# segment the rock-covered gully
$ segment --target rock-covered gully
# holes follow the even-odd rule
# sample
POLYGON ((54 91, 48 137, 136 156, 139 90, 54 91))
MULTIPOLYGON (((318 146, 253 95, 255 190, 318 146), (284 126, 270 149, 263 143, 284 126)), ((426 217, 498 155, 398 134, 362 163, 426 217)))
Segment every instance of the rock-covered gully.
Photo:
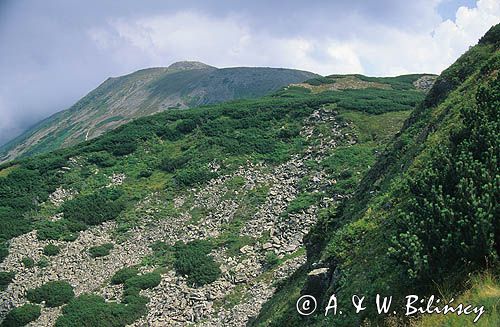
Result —
MULTIPOLYGON (((187 241, 217 237, 234 217, 240 205, 237 197, 228 195, 227 181, 237 176, 245 182, 237 192, 243 193, 263 185, 269 186, 267 197, 254 210, 251 218, 245 221, 239 233, 258 241, 241 248, 237 254, 231 254, 224 248, 215 249, 211 254, 220 265, 222 273, 220 278, 212 283, 198 288, 187 284, 186 279, 170 269, 164 273, 160 284, 155 288, 141 291, 141 295, 149 296, 148 313, 135 322, 132 326, 244 326, 250 318, 257 315, 263 303, 273 295, 276 282, 289 276, 306 261, 302 239, 316 221, 316 213, 319 207, 331 205, 340 195, 326 194, 320 203, 299 212, 291 213, 283 217, 288 205, 299 193, 299 181, 307 176, 316 192, 320 192, 322 186, 332 183, 322 172, 310 172, 305 162, 311 160, 318 162, 339 144, 352 144, 356 142, 355 137, 346 131, 347 123, 336 119, 336 111, 324 108, 314 112, 306 121, 301 133, 307 138, 316 140, 302 153, 294 156, 286 163, 276 166, 249 163, 230 175, 219 177, 189 194, 190 200, 179 196, 173 202, 180 215, 158 219, 154 214, 165 202, 153 193, 138 204, 137 209, 142 213, 141 222, 128 233, 129 237, 118 242, 114 236, 116 222, 108 222, 82 232, 74 242, 37 241, 36 230, 15 238, 10 243, 10 254, 0 265, 0 270, 16 272, 15 278, 5 291, 0 294, 0 318, 12 308, 26 303, 26 291, 53 280, 67 280, 74 288, 75 294, 94 293, 102 296, 108 301, 120 301, 123 285, 110 285, 109 280, 116 271, 126 266, 142 264, 143 258, 151 254, 150 245, 157 240, 172 244, 178 241, 187 241), (59 254, 50 258, 50 264, 46 267, 25 268, 21 262, 22 258, 28 256, 37 261, 43 256, 42 248, 49 243, 57 244, 61 250, 59 254), (115 243, 109 256, 93 258, 86 252, 89 247, 106 243, 115 243), (189 207, 203 208, 206 215, 195 222, 183 203, 191 200, 189 207), (265 257, 272 250, 281 261, 279 265, 271 267, 266 266, 265 257), (314 126, 325 122, 332 128, 328 136, 319 134, 314 126), (238 302, 226 305, 224 300, 238 293, 238 302)), ((29 326, 53 326, 62 308, 50 308, 42 306, 42 315, 29 326)), ((55 206, 74 196, 75 192, 58 188, 49 199, 55 206)), ((109 182, 119 185, 127 178, 122 173, 111 176, 109 182)), ((154 270, 152 266, 141 266, 144 271, 154 270)))

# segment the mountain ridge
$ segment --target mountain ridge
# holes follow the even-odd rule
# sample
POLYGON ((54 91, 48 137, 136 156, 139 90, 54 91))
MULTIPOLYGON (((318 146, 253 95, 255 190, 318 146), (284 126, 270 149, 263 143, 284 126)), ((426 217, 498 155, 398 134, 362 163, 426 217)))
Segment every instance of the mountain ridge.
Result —
POLYGON ((34 125, 22 134, 0 147, 0 162, 11 160, 21 155, 27 156, 60 148, 93 138, 130 120, 164 110, 185 108, 243 98, 253 98, 265 95, 291 83, 300 82, 320 75, 304 71, 289 69, 257 67, 216 68, 200 62, 190 61, 178 61, 167 67, 158 67, 142 69, 126 75, 108 78, 69 108, 54 114, 34 125))

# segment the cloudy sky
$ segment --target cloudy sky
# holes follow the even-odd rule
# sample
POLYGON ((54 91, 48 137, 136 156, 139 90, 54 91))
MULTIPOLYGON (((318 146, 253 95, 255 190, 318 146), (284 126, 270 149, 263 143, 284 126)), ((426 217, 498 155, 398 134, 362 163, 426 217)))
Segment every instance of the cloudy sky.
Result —
POLYGON ((76 1, 66 0, 0 0, 0 145, 31 125, 55 112, 66 109, 109 76, 119 76, 145 67, 164 66, 179 60, 198 60, 218 67, 241 66, 265 66, 294 68, 312 71, 323 75, 337 73, 362 73, 368 75, 393 75, 418 72, 438 73, 451 63, 493 25, 500 22, 500 0, 377 0, 274 1, 246 0, 121 1, 95 0, 76 1))

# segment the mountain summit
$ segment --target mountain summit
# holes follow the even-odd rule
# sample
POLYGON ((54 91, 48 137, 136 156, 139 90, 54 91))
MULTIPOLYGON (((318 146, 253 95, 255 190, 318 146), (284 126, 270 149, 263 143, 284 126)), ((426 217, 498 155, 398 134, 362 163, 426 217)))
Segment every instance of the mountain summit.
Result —
POLYGON ((179 61, 174 63, 167 67, 170 70, 185 70, 202 69, 206 69, 210 68, 212 69, 216 69, 215 67, 196 61, 179 61))
POLYGON ((169 109, 181 109, 239 99, 260 97, 293 83, 298 83, 319 76, 310 72, 290 69, 254 67, 216 68, 197 61, 178 61, 166 67, 144 69, 121 77, 109 78, 67 110, 59 112, 37 124, 20 136, 0 147, 0 162, 11 160, 20 156, 27 156, 69 146, 96 137, 133 119, 169 109))

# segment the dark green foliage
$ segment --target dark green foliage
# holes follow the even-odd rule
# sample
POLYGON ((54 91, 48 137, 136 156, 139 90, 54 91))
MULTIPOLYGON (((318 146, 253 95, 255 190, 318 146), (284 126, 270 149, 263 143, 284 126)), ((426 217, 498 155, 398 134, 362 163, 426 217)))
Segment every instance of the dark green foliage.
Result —
POLYGON ((114 245, 111 243, 106 243, 101 245, 92 247, 88 250, 90 256, 94 258, 99 257, 107 256, 109 253, 112 248, 113 250, 114 245))
POLYGON ((0 262, 4 262, 2 261, 7 257, 9 253, 8 248, 6 244, 2 242, 0 242, 0 262))
POLYGON ((490 55, 489 49, 486 47, 481 45, 472 48, 463 55, 451 66, 442 72, 427 95, 424 102, 426 107, 436 106, 444 100, 452 90, 456 89, 456 87, 462 83, 475 71, 482 66, 490 55))
POLYGON ((205 168, 201 168, 199 169, 186 169, 179 172, 175 175, 175 179, 178 184, 182 186, 187 187, 192 186, 197 184, 201 184, 215 177, 217 175, 205 168))
POLYGON ((297 213, 305 210, 317 202, 317 197, 314 196, 314 194, 306 193, 301 193, 294 199, 289 203, 287 209, 286 208, 286 213, 297 213))
POLYGON ((144 315, 147 311, 146 305, 147 299, 137 296, 133 298, 131 297, 127 298, 127 304, 107 302, 100 296, 88 294, 83 294, 78 297, 71 300, 62 310, 62 315, 57 319, 55 327, 92 327, 96 326, 105 327, 123 327, 133 322, 140 317, 144 315))
POLYGON ((41 310, 40 306, 31 304, 26 304, 15 308, 10 311, 6 316, 4 320, 0 326, 5 327, 19 327, 24 326, 33 321, 37 319, 41 314, 41 310))
POLYGON ((37 229, 37 238, 40 240, 51 240, 74 241, 78 236, 78 232, 86 229, 87 225, 82 222, 75 221, 71 221, 66 219, 62 219, 55 221, 49 221, 47 220, 37 223, 36 227, 37 229))
POLYGON ((59 247, 53 244, 47 244, 43 249, 43 254, 49 256, 54 256, 58 254, 59 254, 60 250, 59 247))
POLYGON ((112 153, 116 156, 122 156, 130 154, 136 150, 137 149, 137 145, 138 144, 133 141, 129 141, 125 142, 121 142, 115 145, 112 149, 112 153))
POLYGON ((220 276, 221 272, 218 265, 209 255, 212 247, 207 241, 194 241, 186 244, 182 243, 175 244, 174 249, 174 255, 175 259, 174 263, 174 267, 177 273, 182 275, 186 275, 188 283, 200 286, 213 282, 220 276))
POLYGON ((100 167, 110 167, 115 165, 116 161, 114 157, 112 155, 105 151, 101 151, 101 152, 92 153, 88 158, 88 162, 95 164, 100 167))
MULTIPOLYGON (((285 288, 279 289, 250 326, 309 326, 411 325, 398 310, 402 321, 395 322, 377 314, 373 307, 358 313, 351 312, 350 296, 361 293, 368 299, 374 299, 376 294, 389 291, 395 301, 392 307, 404 307, 404 298, 410 290, 421 297, 442 293, 454 298, 468 286, 469 279, 475 272, 484 272, 485 267, 497 269, 500 249, 500 240, 498 199, 500 195, 498 166, 500 130, 500 88, 498 73, 500 58, 491 41, 484 40, 477 46, 473 47, 454 64, 443 72, 422 105, 417 107, 393 142, 379 156, 350 197, 331 210, 320 212, 318 223, 305 238, 308 261, 299 279, 289 279, 285 288), (330 268, 332 280, 322 296, 338 295, 339 307, 346 308, 342 316, 325 317, 322 313, 305 319, 296 314, 296 301, 306 285, 307 273, 314 269, 313 262, 322 262, 330 268)), ((349 163, 349 153, 335 152, 342 156, 323 163, 331 172, 349 163)), ((445 325, 448 320, 435 319, 445 325)), ((361 152, 360 162, 367 155, 361 152)))
POLYGON ((159 273, 155 272, 150 272, 152 273, 141 274, 143 275, 135 276, 131 277, 125 280, 125 287, 128 288, 146 289, 156 287, 161 281, 161 276, 159 273))
POLYGON ((278 137, 281 139, 288 140, 293 138, 299 136, 300 132, 300 126, 296 125, 288 124, 279 129, 278 133, 278 137))
POLYGON ((13 272, 4 271, 0 271, 0 291, 1 291, 5 290, 15 276, 15 273, 13 272))
POLYGON ((182 136, 177 130, 172 128, 168 126, 161 126, 157 128, 156 133, 157 136, 163 139, 171 141, 174 141, 178 139, 182 136))
POLYGON ((101 191, 88 195, 79 196, 69 201, 65 202, 62 206, 62 210, 66 219, 70 221, 74 221, 83 223, 87 225, 96 225, 109 220, 115 219, 125 207, 124 203, 116 199, 116 194, 111 191, 107 190, 105 191, 101 191))
POLYGON ((32 302, 36 303, 40 303, 45 300, 45 305, 49 307, 56 307, 66 303, 74 297, 73 287, 66 281, 51 281, 53 282, 48 282, 39 287, 35 289, 28 290, 27 295, 27 299, 32 302))
MULTIPOLYGON (((31 229, 32 225, 31 221, 24 215, 29 211, 35 209, 39 203, 46 200, 53 187, 57 182, 57 178, 51 175, 50 171, 45 171, 31 170, 20 167, 14 169, 5 177, 0 178, 0 215, 3 219, 0 219, 0 241, 9 239, 27 232, 31 229)), ((41 162, 40 166, 45 166, 41 162)))
POLYGON ((35 265, 35 263, 33 259, 29 257, 24 257, 21 259, 21 263, 25 266, 23 267, 29 268, 33 268, 35 265))
POLYGON ((126 267, 117 271, 113 276, 111 280, 111 283, 116 285, 117 284, 123 284, 128 279, 134 277, 138 275, 139 271, 136 267, 126 267))
POLYGON ((498 257, 498 246, 500 239, 499 219, 500 213, 497 200, 500 196, 498 163, 500 131, 500 79, 498 76, 490 85, 482 87, 477 91, 476 104, 466 107, 462 112, 464 127, 450 135, 450 146, 442 146, 434 150, 429 161, 411 178, 406 186, 406 190, 410 195, 397 221, 399 225, 399 234, 393 238, 394 246, 391 250, 399 262, 403 262, 410 277, 422 280, 439 280, 454 268, 469 269, 482 266, 498 257))
POLYGON ((50 265, 50 264, 49 260, 45 257, 41 257, 39 261, 36 263, 37 267, 42 268, 44 268, 50 265))
MULTIPOLYGON (((122 156, 127 155, 133 152, 137 149, 139 141, 146 138, 150 133, 149 131, 138 128, 132 132, 129 128, 122 126, 112 131, 104 138, 99 139, 92 144, 89 148, 95 151, 106 151, 116 156, 122 156)), ((106 155, 104 155, 106 160, 106 155)))
POLYGON ((494 45, 498 48, 500 41, 500 24, 499 24, 492 26, 486 33, 479 41, 479 44, 490 44, 494 45))
POLYGON ((138 177, 141 178, 147 178, 151 176, 153 172, 152 171, 152 170, 147 169, 149 170, 143 170, 139 172, 138 177))
POLYGON ((172 173, 176 171, 178 169, 185 167, 191 159, 189 156, 183 155, 184 156, 174 157, 170 157, 170 156, 163 158, 160 164, 159 168, 164 171, 167 172, 172 173))
POLYGON ((279 258, 274 251, 270 251, 266 253, 265 258, 265 262, 269 267, 273 267, 277 265, 279 262, 280 261, 279 258))
POLYGON ((176 130, 180 133, 185 134, 189 133, 195 129, 197 125, 195 121, 192 119, 186 119, 179 122, 178 122, 176 126, 176 130))

